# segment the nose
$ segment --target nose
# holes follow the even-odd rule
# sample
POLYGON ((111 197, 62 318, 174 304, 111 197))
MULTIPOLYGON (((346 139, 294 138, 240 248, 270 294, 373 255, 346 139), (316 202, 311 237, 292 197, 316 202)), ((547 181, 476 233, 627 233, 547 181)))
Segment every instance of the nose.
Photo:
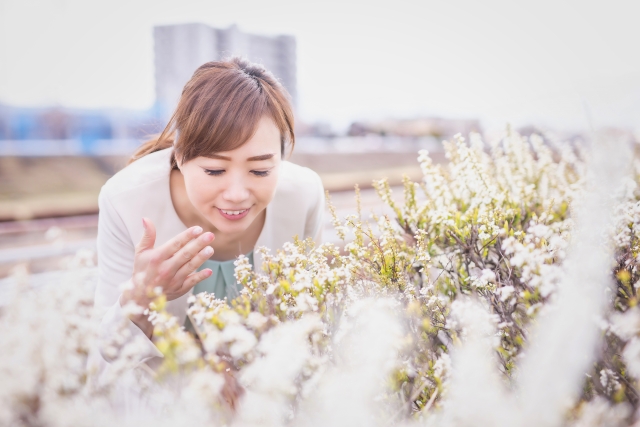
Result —
POLYGON ((229 203, 235 205, 232 207, 239 207, 236 205, 246 201, 249 197, 250 193, 243 178, 239 176, 230 176, 225 189, 222 194, 222 198, 229 203))

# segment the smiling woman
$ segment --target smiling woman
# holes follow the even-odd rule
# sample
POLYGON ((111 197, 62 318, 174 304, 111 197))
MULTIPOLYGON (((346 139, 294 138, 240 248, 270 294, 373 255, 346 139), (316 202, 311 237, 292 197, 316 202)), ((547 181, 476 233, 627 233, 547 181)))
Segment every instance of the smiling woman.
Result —
MULTIPOLYGON (((263 261, 253 248, 263 246, 276 251, 295 236, 320 240, 324 205, 324 191, 319 176, 309 169, 292 164, 283 159, 286 145, 294 146, 293 115, 286 91, 269 72, 260 66, 235 58, 230 60, 206 63, 199 68, 185 87, 175 112, 161 136, 142 145, 127 167, 110 179, 102 189, 99 199, 98 255, 99 281, 94 302, 102 315, 101 334, 108 340, 124 324, 131 339, 139 337, 147 344, 140 361, 148 362, 162 356, 153 343, 153 326, 145 314, 128 316, 122 307, 131 302, 146 308, 159 289, 167 297, 167 311, 185 321, 188 296, 194 292, 208 291, 220 298, 233 299, 239 292, 233 273, 233 261, 240 255, 246 255, 258 271, 263 261)), ((114 356, 101 348, 96 359, 101 371, 114 356)))

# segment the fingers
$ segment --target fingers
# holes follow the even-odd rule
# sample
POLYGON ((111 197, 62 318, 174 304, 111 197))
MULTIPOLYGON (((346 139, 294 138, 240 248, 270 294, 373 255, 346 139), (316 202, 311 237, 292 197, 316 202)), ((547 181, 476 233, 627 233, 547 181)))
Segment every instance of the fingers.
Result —
POLYGON ((151 220, 147 218, 142 218, 143 228, 143 235, 140 241, 136 247, 136 253, 139 253, 145 250, 152 249, 154 246, 156 237, 156 233, 155 226, 151 220))
POLYGON ((193 257, 189 261, 180 254, 176 254, 175 258, 176 263, 179 264, 178 270, 175 275, 175 280, 179 283, 183 281, 206 261, 213 253, 213 249, 208 245, 198 251, 198 253, 193 257))
MULTIPOLYGON (((214 239, 213 233, 208 232, 201 235, 196 239, 194 239, 189 242, 173 255, 173 256, 169 261, 172 266, 176 271, 197 256, 202 255, 201 251, 211 243, 214 239)), ((213 252, 211 251, 203 260, 211 256, 213 252)), ((194 267, 196 268, 200 266, 202 262, 200 262, 194 267)))
POLYGON ((179 292, 182 296, 183 295, 188 292, 197 284, 203 280, 211 276, 213 270, 209 269, 203 269, 203 270, 189 274, 183 282, 179 292))
POLYGON ((196 226, 188 229, 179 234, 158 248, 158 256, 163 260, 169 259, 177 252, 188 243, 199 236, 203 231, 202 227, 196 226))

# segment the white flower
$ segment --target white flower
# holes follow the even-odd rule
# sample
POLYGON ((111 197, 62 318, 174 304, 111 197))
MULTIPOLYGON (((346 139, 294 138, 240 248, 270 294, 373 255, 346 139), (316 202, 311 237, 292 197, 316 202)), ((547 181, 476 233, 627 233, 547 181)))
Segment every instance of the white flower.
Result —
POLYGON ((622 313, 617 312, 611 315, 610 322, 610 327, 611 331, 624 340, 628 340, 640 333, 640 309, 636 307, 632 308, 629 308, 626 312, 622 313))
POLYGON ((493 283, 496 282, 496 276, 493 270, 489 269, 483 269, 481 273, 480 280, 493 283))
POLYGON ((636 338, 632 338, 625 347, 622 355, 627 366, 629 373, 637 379, 640 379, 640 339, 636 338))
POLYGON ((500 300, 503 302, 510 298, 514 293, 515 292, 515 288, 511 285, 507 285, 497 289, 496 294, 500 295, 500 300))
POLYGON ((243 357, 255 347, 257 343, 257 340, 253 332, 250 331, 243 326, 236 324, 226 325, 222 332, 221 340, 228 343, 231 343, 229 349, 231 356, 237 359, 243 357))
POLYGON ((251 312, 247 317, 246 322, 247 326, 257 330, 258 329, 262 328, 263 325, 267 322, 267 318, 262 315, 261 313, 257 312, 251 312))
POLYGON ((304 312, 311 311, 317 311, 318 307, 318 301, 314 297, 307 293, 301 293, 295 298, 296 306, 297 310, 304 312))

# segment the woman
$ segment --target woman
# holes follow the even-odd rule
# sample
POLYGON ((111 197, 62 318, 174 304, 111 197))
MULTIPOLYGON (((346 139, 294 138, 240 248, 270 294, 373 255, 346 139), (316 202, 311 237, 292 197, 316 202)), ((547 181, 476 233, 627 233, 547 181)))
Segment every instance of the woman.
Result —
MULTIPOLYGON (((134 155, 129 165, 114 176, 103 187, 99 197, 98 256, 99 280, 95 300, 96 307, 102 313, 101 336, 108 340, 124 324, 131 339, 137 338, 146 344, 139 361, 152 364, 163 356, 152 343, 153 327, 144 314, 127 316, 122 307, 132 302, 146 308, 154 291, 160 288, 167 298, 167 311, 185 322, 188 296, 193 292, 210 291, 220 298, 233 299, 239 291, 233 275, 233 260, 240 255, 247 255, 257 271, 263 262, 253 248, 264 246, 274 251, 297 235, 302 238, 320 238, 324 205, 324 191, 318 175, 311 170, 284 161, 285 145, 294 145, 293 114, 286 92, 272 75, 259 66, 240 59, 207 63, 198 68, 184 89, 175 113, 158 139, 145 143, 134 155)), ((114 347, 103 346, 100 351, 102 368, 115 357, 114 347)))

